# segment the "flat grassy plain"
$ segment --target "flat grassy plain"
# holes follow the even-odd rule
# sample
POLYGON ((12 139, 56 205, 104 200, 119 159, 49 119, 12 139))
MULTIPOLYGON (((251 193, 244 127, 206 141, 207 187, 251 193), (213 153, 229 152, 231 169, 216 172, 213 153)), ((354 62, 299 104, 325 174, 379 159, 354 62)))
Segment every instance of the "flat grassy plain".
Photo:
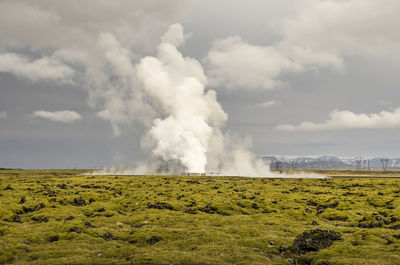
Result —
POLYGON ((144 176, 115 176, 79 175, 85 171, 49 170, 0 170, 0 263, 5 264, 108 264, 151 263, 174 264, 373 264, 400 264, 400 179, 392 178, 277 179, 232 177, 144 176), (288 249, 298 235, 307 230, 318 228, 339 232, 343 240, 335 241, 331 247, 297 256, 288 249))

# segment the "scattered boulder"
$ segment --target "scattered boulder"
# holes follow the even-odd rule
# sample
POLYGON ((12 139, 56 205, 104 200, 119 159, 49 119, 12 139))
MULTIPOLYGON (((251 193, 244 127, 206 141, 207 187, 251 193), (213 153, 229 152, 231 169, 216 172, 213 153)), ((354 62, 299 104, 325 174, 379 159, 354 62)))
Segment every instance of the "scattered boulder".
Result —
POLYGON ((191 214, 197 214, 197 211, 195 209, 191 208, 187 208, 184 212, 184 213, 191 214))
POLYGON ((48 242, 55 242, 59 240, 59 236, 57 235, 52 235, 54 236, 51 236, 48 238, 48 242))
POLYGON ((15 215, 13 215, 12 218, 13 222, 22 223, 22 222, 19 215, 17 214, 15 215))
POLYGON ((48 222, 49 221, 47 217, 41 216, 33 216, 35 217, 31 217, 31 221, 32 220, 38 223, 48 222))
POLYGON ((3 189, 6 190, 14 190, 14 188, 12 188, 9 184, 8 186, 3 189))
POLYGON ((301 255, 311 251, 318 251, 322 249, 330 247, 333 243, 333 242, 338 240, 342 240, 341 235, 337 232, 330 230, 313 229, 315 230, 308 230, 297 236, 291 248, 292 252, 298 255, 301 255))
POLYGON ((94 228, 96 227, 89 222, 85 222, 84 224, 85 228, 94 228))
POLYGON ((26 202, 25 196, 21 197, 21 198, 19 202, 19 204, 22 204, 26 202))
POLYGON ((64 183, 60 184, 57 184, 56 186, 61 189, 67 189, 67 185, 64 183))
POLYGON ((324 209, 331 208, 335 208, 337 207, 339 203, 337 201, 331 204, 323 205, 318 205, 317 210, 317 215, 318 215, 324 212, 326 210, 324 209))
POLYGON ((244 205, 239 202, 237 202, 236 205, 241 208, 245 208, 245 205, 244 205))
POLYGON ((152 236, 152 237, 145 241, 150 245, 152 245, 157 243, 162 240, 162 237, 158 236, 152 236))
POLYGON ((72 205, 77 206, 84 206, 86 205, 86 201, 82 198, 76 198, 76 196, 73 200, 73 201, 72 205))
POLYGON ((307 203, 308 206, 316 206, 319 204, 311 200, 308 200, 307 203))
POLYGON ((101 208, 95 211, 98 212, 105 212, 106 211, 104 207, 102 208, 101 208))
POLYGON ((189 207, 195 207, 197 205, 196 202, 192 201, 194 202, 192 202, 189 204, 185 206, 189 207))
POLYGON ((372 216, 367 218, 368 217, 364 216, 363 219, 359 220, 359 222, 358 227, 363 228, 378 228, 383 227, 383 226, 385 223, 384 219, 379 215, 375 213, 376 214, 372 214, 372 216))
POLYGON ((70 216, 64 219, 67 221, 73 220, 76 218, 74 216, 70 216))
POLYGON ((150 209, 163 209, 174 210, 174 209, 170 204, 163 202, 156 202, 155 204, 149 203, 148 202, 147 208, 150 209))
POLYGON ((117 239, 109 232, 105 232, 107 233, 104 233, 101 237, 106 240, 108 241, 117 239))
POLYGON ((387 228, 394 230, 400 230, 400 224, 396 225, 394 225, 387 228))
POLYGON ((228 216, 229 214, 225 212, 220 210, 217 208, 213 206, 210 203, 208 204, 204 207, 198 209, 199 211, 204 212, 210 214, 215 214, 215 213, 219 215, 228 216))
POLYGON ((89 203, 91 203, 95 202, 95 199, 91 198, 89 199, 89 203))
POLYGON ((21 214, 33 212, 38 211, 44 208, 45 208, 45 204, 44 203, 40 203, 38 204, 33 207, 27 207, 23 206, 22 209, 23 210, 18 211, 17 214, 21 214))
POLYGON ((74 226, 70 228, 69 231, 70 232, 75 232, 79 234, 82 232, 80 228, 76 226, 74 226))

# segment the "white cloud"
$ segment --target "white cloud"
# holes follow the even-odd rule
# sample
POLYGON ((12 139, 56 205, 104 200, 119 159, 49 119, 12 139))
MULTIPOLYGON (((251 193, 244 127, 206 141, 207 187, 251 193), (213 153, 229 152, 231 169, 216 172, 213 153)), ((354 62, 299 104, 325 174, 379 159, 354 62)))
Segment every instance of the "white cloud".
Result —
POLYGON ((74 71, 68 66, 64 64, 57 60, 47 57, 42 58, 35 60, 31 60, 24 56, 12 53, 4 53, 0 55, 0 72, 6 72, 11 73, 17 76, 24 77, 36 81, 42 79, 50 79, 57 80, 66 81, 73 75, 74 71))
POLYGON ((4 119, 7 118, 7 112, 5 111, 1 111, 0 114, 0 119, 4 119))
POLYGON ((283 33, 281 40, 271 45, 262 46, 251 44, 236 36, 218 40, 213 44, 206 59, 208 72, 212 86, 219 87, 249 89, 275 89, 281 84, 280 76, 285 73, 313 70, 325 67, 336 69, 341 69, 344 64, 344 58, 348 55, 362 55, 366 54, 375 56, 399 54, 400 36, 397 31, 400 26, 400 2, 396 0, 379 1, 375 0, 349 0, 345 1, 327 0, 323 1, 317 0, 299 0, 297 15, 283 21, 282 26, 283 33))
POLYGON ((273 100, 270 100, 263 102, 256 105, 256 106, 264 108, 268 108, 281 104, 281 102, 279 101, 273 100))
POLYGON ((115 35, 123 43, 131 43, 151 34, 158 35, 165 27, 159 28, 164 24, 165 20, 174 19, 174 14, 178 12, 184 1, 178 0, 165 0, 161 1, 155 0, 140 1, 122 0, 111 1, 103 0, 58 1, 48 0, 35 1, 27 0, 1 0, 0 5, 0 37, 1 41, 0 46, 4 47, 24 45, 28 45, 33 49, 50 47, 65 48, 91 48, 101 32, 109 32, 115 35), (148 26, 152 27, 153 31, 148 30, 148 26))
POLYGON ((86 73, 88 78, 99 80, 94 82, 101 83, 103 77, 98 73, 104 70, 103 49, 98 44, 101 35, 108 34, 114 36, 124 47, 144 50, 151 49, 158 43, 159 33, 164 30, 170 19, 174 20, 181 7, 182 0, 168 0, 162 1, 152 0, 142 1, 120 0, 113 1, 99 0, 94 2, 90 0, 55 2, 51 0, 34 1, 28 0, 15 1, 11 0, 1 0, 0 5, 0 72, 7 72, 36 81, 43 79, 50 79, 58 81, 64 81, 73 75, 75 68, 75 73, 86 73), (14 54, 15 50, 21 51, 20 55, 14 54), (36 53, 32 60, 32 52, 36 53), (39 53, 42 58, 37 58, 39 53), (79 63, 79 68, 74 67, 79 63))
POLYGON ((279 85, 279 81, 275 79, 283 70, 290 71, 299 71, 301 67, 291 60, 273 46, 259 46, 250 44, 240 38, 236 36, 215 41, 209 52, 207 57, 208 73, 210 77, 210 85, 215 86, 223 86, 229 88, 235 88, 252 89, 256 88, 271 89, 279 85))
POLYGON ((354 129, 379 129, 396 128, 400 128, 400 108, 398 108, 391 112, 386 111, 382 111, 378 113, 374 113, 370 114, 361 113, 357 114, 350 111, 341 111, 335 110, 330 113, 330 118, 322 123, 317 123, 308 121, 302 122, 298 125, 291 125, 285 124, 276 126, 276 129, 280 131, 326 131, 331 130, 354 129))
POLYGON ((56 122, 72 123, 82 119, 82 116, 78 113, 74 111, 66 111, 68 110, 62 111, 58 111, 52 112, 46 111, 40 110, 42 111, 36 111, 31 115, 32 117, 41 118, 56 122))

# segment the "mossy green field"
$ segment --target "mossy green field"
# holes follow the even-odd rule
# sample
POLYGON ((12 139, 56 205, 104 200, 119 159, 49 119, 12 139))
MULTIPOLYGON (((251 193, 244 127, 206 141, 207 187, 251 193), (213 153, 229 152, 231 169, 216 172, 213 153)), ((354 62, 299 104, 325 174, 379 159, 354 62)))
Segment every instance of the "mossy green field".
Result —
POLYGON ((0 264, 124 264, 137 263, 186 264, 400 264, 400 179, 390 178, 277 179, 232 177, 146 176, 113 176, 81 175, 82 171, 53 171, 1 170, 0 175, 0 264), (283 246, 292 246, 295 237, 305 231, 318 228, 337 231, 343 239, 334 242, 330 247, 301 255, 296 255, 283 246))

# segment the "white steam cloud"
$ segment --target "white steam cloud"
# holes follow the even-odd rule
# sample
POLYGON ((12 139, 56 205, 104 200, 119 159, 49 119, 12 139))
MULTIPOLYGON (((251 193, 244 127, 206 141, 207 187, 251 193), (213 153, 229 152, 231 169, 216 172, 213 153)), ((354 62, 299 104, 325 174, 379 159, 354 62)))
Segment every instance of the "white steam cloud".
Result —
POLYGON ((198 61, 190 58, 185 58, 177 49, 184 41, 182 25, 176 24, 171 26, 169 30, 162 38, 163 43, 159 44, 157 58, 149 57, 143 58, 137 68, 137 73, 145 91, 155 102, 160 108, 164 118, 158 118, 153 121, 153 125, 149 132, 149 136, 153 141, 152 152, 154 157, 167 161, 176 161, 190 172, 205 172, 207 161, 207 152, 210 148, 210 139, 226 121, 227 116, 217 101, 215 91, 211 90, 205 91, 207 80, 198 61))
POLYGON ((102 33, 99 38, 98 45, 103 52, 99 70, 94 76, 102 78, 89 80, 93 87, 94 95, 104 101, 104 109, 96 113, 99 118, 111 121, 115 134, 120 134, 120 125, 129 125, 134 121, 142 123, 147 130, 142 140, 142 147, 151 152, 153 158, 150 162, 139 166, 135 172, 142 172, 152 173, 161 166, 167 165, 170 173, 186 172, 203 173, 211 170, 219 172, 224 172, 234 175, 265 175, 269 174, 269 169, 264 163, 257 161, 248 150, 248 146, 236 137, 224 136, 223 129, 227 119, 227 115, 218 102, 216 92, 206 88, 208 82, 201 65, 197 60, 183 56, 178 49, 184 43, 186 36, 180 24, 173 24, 161 38, 161 42, 158 47, 156 56, 143 58, 135 65, 132 61, 132 54, 110 33, 102 33), (118 77, 116 82, 114 77, 118 77))
POLYGON ((56 111, 52 112, 40 110, 41 111, 36 111, 31 114, 32 117, 46 119, 54 122, 73 123, 82 119, 81 115, 78 113, 74 111, 66 111, 68 110, 62 111, 56 111))
POLYGON ((325 131, 330 130, 353 129, 377 129, 396 128, 400 128, 400 108, 398 108, 391 112, 386 111, 382 111, 378 113, 374 113, 370 114, 361 113, 357 114, 350 111, 341 111, 335 110, 330 113, 330 117, 327 121, 320 123, 311 122, 309 121, 303 122, 298 125, 290 125, 286 124, 278 125, 275 129, 282 131, 325 131))

